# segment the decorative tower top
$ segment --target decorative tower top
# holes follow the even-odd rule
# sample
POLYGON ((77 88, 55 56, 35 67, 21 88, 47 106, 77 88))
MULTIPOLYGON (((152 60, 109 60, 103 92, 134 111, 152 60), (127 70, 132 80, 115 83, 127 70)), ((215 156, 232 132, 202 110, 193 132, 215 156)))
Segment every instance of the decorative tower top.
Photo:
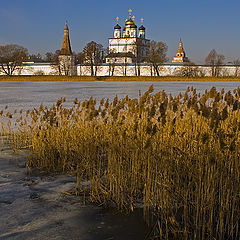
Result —
POLYGON ((126 19, 125 24, 126 27, 136 28, 135 21, 134 23, 135 17, 133 16, 132 18, 132 11, 133 10, 129 9, 129 19, 126 19))
POLYGON ((117 19, 117 24, 114 28, 114 38, 121 38, 121 26, 119 24, 119 17, 115 18, 117 19))
POLYGON ((186 56, 185 52, 183 48, 182 40, 180 39, 179 45, 176 55, 173 59, 172 62, 174 63, 178 63, 189 62, 189 60, 186 56))
POLYGON ((129 9, 129 19, 131 19, 131 15, 132 11, 133 10, 129 9))
POLYGON ((184 52, 182 41, 180 37, 179 47, 177 51, 177 52, 176 56, 179 57, 185 57, 185 50, 184 52))
POLYGON ((118 29, 121 30, 121 26, 119 24, 119 17, 115 18, 117 19, 117 24, 114 28, 114 29, 118 29))
POLYGON ((70 44, 69 31, 67 23, 67 20, 65 25, 64 32, 64 36, 63 41, 62 48, 60 52, 60 55, 72 55, 71 45, 70 44))
POLYGON ((145 19, 141 18, 141 27, 140 25, 139 30, 143 30, 144 32, 145 28, 143 25, 143 20, 145 19))
POLYGON ((141 18, 141 26, 139 28, 139 38, 145 39, 145 27, 143 25, 143 20, 145 19, 141 18))

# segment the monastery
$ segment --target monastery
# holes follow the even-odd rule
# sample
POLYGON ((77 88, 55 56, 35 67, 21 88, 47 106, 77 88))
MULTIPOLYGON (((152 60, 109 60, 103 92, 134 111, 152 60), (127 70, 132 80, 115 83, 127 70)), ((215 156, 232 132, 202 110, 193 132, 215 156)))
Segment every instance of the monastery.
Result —
POLYGON ((126 19, 125 23, 125 27, 121 33, 121 27, 119 24, 119 19, 117 16, 117 24, 114 28, 114 37, 109 39, 109 53, 106 58, 106 63, 122 63, 120 64, 128 63, 132 64, 133 63, 140 63, 144 62, 149 51, 150 40, 145 38, 145 28, 143 25, 143 17, 141 20, 141 25, 138 29, 135 23, 135 17, 130 15, 132 11, 130 8, 129 13, 129 19, 126 19))
MULTIPOLYGON (((132 11, 130 8, 128 17, 125 21, 125 26, 122 28, 119 24, 119 19, 117 16, 117 23, 113 31, 113 37, 109 39, 109 51, 103 64, 94 66, 95 68, 94 76, 158 76, 152 64, 148 63, 146 58, 150 49, 150 40, 146 38, 146 29, 143 25, 143 18, 141 18, 141 24, 139 28, 137 27, 134 16, 132 16, 132 11)), ((68 25, 66 21, 62 46, 57 63, 44 63, 26 62, 14 72, 14 75, 57 75, 80 76, 91 76, 93 72, 89 63, 75 65, 75 60, 71 48, 68 25)), ((195 65, 191 64, 183 48, 182 40, 180 38, 179 46, 175 56, 173 58, 171 63, 160 65, 158 72, 160 76, 187 76, 190 74, 194 74, 197 76, 211 76, 212 68, 211 66, 201 65, 195 65)), ((222 76, 236 76, 237 66, 231 66, 221 66, 220 68, 222 76)), ((4 72, 0 70, 0 75, 4 75, 4 72)))

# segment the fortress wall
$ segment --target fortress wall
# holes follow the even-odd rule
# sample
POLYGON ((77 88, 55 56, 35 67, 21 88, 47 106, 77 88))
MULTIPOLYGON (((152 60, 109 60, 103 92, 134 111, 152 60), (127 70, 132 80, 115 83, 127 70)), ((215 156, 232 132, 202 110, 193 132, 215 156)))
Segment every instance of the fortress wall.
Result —
MULTIPOLYGON (((42 64, 44 65, 38 64, 27 64, 29 65, 24 65, 20 67, 17 67, 13 73, 13 75, 20 75, 24 76, 29 75, 58 75, 59 71, 58 72, 58 67, 57 65, 47 64, 42 64)), ((2 69, 0 72, 0 75, 5 75, 5 74, 2 69)))
MULTIPOLYGON (((157 76, 156 71, 153 66, 149 65, 123 65, 109 65, 105 64, 103 65, 97 66, 97 72, 96 76, 157 76)), ((212 68, 209 66, 200 65, 202 66, 172 65, 162 65, 158 67, 159 71, 159 76, 188 76, 185 74, 190 74, 195 73, 198 77, 208 76, 212 76, 212 68)), ((48 64, 27 64, 29 65, 24 65, 15 70, 13 75, 59 75, 58 65, 48 64)), ((214 70, 219 72, 218 76, 225 77, 240 77, 240 66, 221 66, 214 70)), ((86 65, 76 65, 75 68, 77 76, 91 76, 91 67, 86 65)), ((0 75, 5 75, 5 74, 0 68, 0 75)), ((94 66, 94 73, 96 68, 94 66)))
MULTIPOLYGON (((157 76, 157 73, 153 66, 149 65, 126 65, 106 65, 98 66, 97 76, 157 76)), ((194 71, 200 76, 211 76, 211 67, 207 66, 194 66, 174 65, 162 65, 158 67, 160 76, 183 76, 183 74, 187 72, 194 71)), ((77 76, 91 76, 91 70, 90 66, 82 65, 77 65, 77 76)), ((220 76, 233 76, 234 71, 235 67, 229 66, 225 66, 220 68, 220 73, 221 72, 220 76)), ((240 67, 239 69, 239 76, 240 74, 240 67)))

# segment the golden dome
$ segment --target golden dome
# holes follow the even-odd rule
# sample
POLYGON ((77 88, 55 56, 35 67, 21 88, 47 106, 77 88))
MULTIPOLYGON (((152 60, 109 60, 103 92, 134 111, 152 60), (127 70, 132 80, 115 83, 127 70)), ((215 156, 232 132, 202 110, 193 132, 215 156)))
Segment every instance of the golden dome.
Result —
POLYGON ((126 26, 131 25, 135 25, 134 21, 130 18, 127 20, 126 20, 125 24, 126 26))
POLYGON ((129 11, 129 19, 126 19, 125 22, 125 27, 136 28, 138 27, 135 25, 135 20, 134 22, 135 18, 135 17, 131 15, 132 10, 130 8, 129 11))

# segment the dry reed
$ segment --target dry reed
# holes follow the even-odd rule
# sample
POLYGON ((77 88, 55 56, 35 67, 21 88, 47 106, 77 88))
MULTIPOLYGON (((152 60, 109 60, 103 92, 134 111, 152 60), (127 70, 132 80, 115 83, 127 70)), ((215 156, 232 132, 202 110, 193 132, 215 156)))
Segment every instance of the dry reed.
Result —
POLYGON ((175 97, 166 95, 164 91, 153 94, 153 86, 146 92, 139 95, 139 99, 131 99, 127 96, 122 99, 115 98, 112 102, 103 98, 98 104, 92 97, 82 103, 75 99, 72 108, 63 108, 64 98, 60 99, 49 109, 41 105, 38 109, 24 113, 20 112, 17 121, 17 131, 13 131, 9 120, 4 126, 5 118, 11 119, 11 114, 5 109, 1 111, 2 134, 7 134, 8 138, 12 143, 15 150, 26 146, 31 152, 27 162, 28 167, 56 173, 69 173, 77 176, 76 187, 76 195, 87 191, 90 201, 106 204, 115 203, 119 210, 132 211, 139 203, 143 203, 145 219, 150 224, 155 223, 149 238, 160 239, 239 239, 240 195, 240 101, 240 87, 232 92, 217 91, 214 87, 200 96, 193 88, 188 88, 186 92, 175 97), (83 182, 89 183, 87 189, 83 182))

